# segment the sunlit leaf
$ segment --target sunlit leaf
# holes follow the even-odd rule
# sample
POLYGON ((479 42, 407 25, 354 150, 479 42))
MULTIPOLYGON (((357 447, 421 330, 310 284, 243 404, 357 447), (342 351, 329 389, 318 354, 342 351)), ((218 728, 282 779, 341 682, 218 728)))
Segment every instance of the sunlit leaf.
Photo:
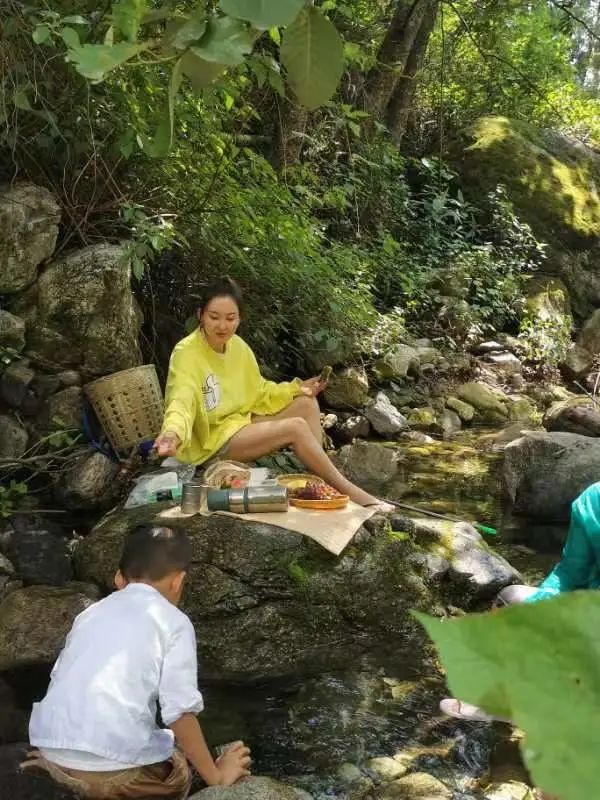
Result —
POLYGON ((119 2, 113 3, 112 10, 112 16, 114 27, 129 41, 134 43, 137 39, 138 31, 147 10, 147 0, 119 0, 119 2))
POLYGON ((80 40, 78 32, 74 29, 70 27, 66 27, 61 30, 60 35, 64 42, 68 48, 77 48, 80 44, 80 40))
POLYGON ((296 20, 284 32, 281 50, 281 59, 287 71, 289 80, 299 101, 309 109, 316 108, 329 100, 335 92, 343 70, 343 42, 333 24, 313 6, 303 10, 296 20))
POLYGON ((202 9, 191 16, 188 20, 177 26, 175 31, 170 39, 170 43, 177 49, 186 49, 189 45, 197 42, 201 39, 205 32, 207 27, 207 21, 202 9))
POLYGON ((563 800, 589 800, 597 795, 598 777, 596 737, 600 727, 600 591, 571 593, 537 603, 513 606, 496 613, 476 614, 461 618, 442 621, 417 615, 438 647, 448 678, 450 689, 455 697, 477 705, 493 715, 513 720, 526 734, 522 749, 524 758, 537 786, 563 800))
POLYGON ((87 44, 82 46, 69 49, 68 53, 69 59, 75 63, 77 71, 85 77, 93 81, 101 81, 110 71, 126 62, 145 49, 148 45, 142 44, 134 44, 120 43, 111 46, 107 45, 87 44))
POLYGON ((47 41, 51 36, 51 32, 50 28, 46 25, 39 25, 33 30, 32 37, 33 41, 37 44, 41 44, 47 41))
POLYGON ((70 15, 63 18, 62 21, 63 23, 71 25, 90 25, 89 20, 86 20, 83 16, 79 15, 70 15))
POLYGON ((230 66, 236 66, 243 62, 245 56, 251 52, 255 37, 243 22, 227 17, 213 17, 208 20, 207 30, 201 41, 192 48, 194 53, 204 60, 230 66))
POLYGON ((195 91, 202 91, 211 85, 223 72, 226 68, 226 65, 207 61, 194 53, 195 48, 191 48, 181 59, 181 65, 182 71, 190 81, 195 91))
POLYGON ((282 26, 286 26, 293 22, 305 5, 305 0, 220 0, 220 9, 232 17, 250 22, 254 26, 261 29, 267 29, 282 26))

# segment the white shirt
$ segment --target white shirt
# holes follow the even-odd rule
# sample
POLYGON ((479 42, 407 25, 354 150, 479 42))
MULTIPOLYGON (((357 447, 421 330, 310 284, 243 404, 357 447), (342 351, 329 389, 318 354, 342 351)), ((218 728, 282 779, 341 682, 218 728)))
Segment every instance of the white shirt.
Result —
POLYGON ((105 759, 114 764, 147 765, 168 759, 173 753, 174 737, 172 731, 159 728, 155 721, 158 701, 164 725, 170 725, 186 712, 199 713, 203 708, 203 699, 197 687, 197 666, 195 633, 190 619, 151 586, 141 583, 133 583, 88 608, 76 618, 65 645, 53 669, 49 689, 44 699, 34 705, 29 728, 31 745, 47 750, 52 759, 57 749, 76 751, 105 759))

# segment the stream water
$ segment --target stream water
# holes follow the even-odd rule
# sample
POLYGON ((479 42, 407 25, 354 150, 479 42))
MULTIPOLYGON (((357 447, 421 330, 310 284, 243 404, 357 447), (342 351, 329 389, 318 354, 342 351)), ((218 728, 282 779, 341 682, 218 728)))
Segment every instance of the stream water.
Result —
MULTIPOLYGON (((369 653, 343 671, 312 677, 303 676, 283 683, 236 688, 205 687, 206 710, 203 721, 213 743, 242 737, 252 745, 256 772, 292 781, 319 797, 354 797, 350 784, 357 776, 357 766, 368 777, 370 758, 385 756, 411 762, 411 767, 436 775, 454 791, 454 800, 471 798, 475 780, 487 769, 492 739, 488 725, 445 719, 438 712, 438 702, 445 693, 443 678, 430 655, 397 648, 369 653)), ((521 571, 526 582, 539 582, 557 559, 566 526, 541 525, 512 515, 502 504, 500 478, 502 455, 489 447, 489 430, 461 433, 450 441, 421 445, 405 443, 402 477, 388 488, 388 497, 495 528, 498 534, 486 540, 521 571)), ((500 767, 504 777, 523 778, 518 761, 510 765, 502 754, 500 767)))

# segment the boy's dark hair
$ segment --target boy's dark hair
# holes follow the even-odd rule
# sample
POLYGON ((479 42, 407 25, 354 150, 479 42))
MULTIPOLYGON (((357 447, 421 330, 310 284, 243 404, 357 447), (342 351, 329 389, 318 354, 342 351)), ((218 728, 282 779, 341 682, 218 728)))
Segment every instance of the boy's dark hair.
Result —
POLYGON ((228 276, 224 276, 206 286, 201 293, 200 311, 204 309, 214 299, 218 297, 229 297, 233 299, 241 313, 242 308, 243 296, 241 288, 235 280, 228 276))
POLYGON ((191 545, 188 538, 184 532, 163 526, 146 524, 137 526, 128 533, 118 568, 126 580, 138 580, 145 579, 153 581, 159 581, 171 572, 188 570, 192 559, 191 545))

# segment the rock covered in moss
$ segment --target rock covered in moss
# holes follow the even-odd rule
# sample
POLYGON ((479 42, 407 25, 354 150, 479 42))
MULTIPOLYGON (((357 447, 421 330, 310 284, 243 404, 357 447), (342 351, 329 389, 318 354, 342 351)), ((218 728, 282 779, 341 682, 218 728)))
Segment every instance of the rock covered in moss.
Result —
POLYGON ((418 349, 409 345, 401 344, 397 344, 379 358, 375 365, 375 369, 382 379, 402 380, 409 374, 418 375, 421 362, 420 354, 418 349))
POLYGON ((349 367, 331 375, 328 385, 324 392, 325 403, 332 408, 356 410, 362 408, 368 400, 369 384, 365 370, 361 368, 349 367))
POLYGON ((484 419, 491 422, 495 422, 506 420, 509 414, 508 407, 508 398, 501 392, 492 388, 483 382, 469 382, 458 387, 457 392, 459 398, 470 405, 475 408, 484 419))
POLYGON ((142 317, 131 290, 131 269, 123 246, 110 244, 98 244, 62 256, 50 263, 33 286, 17 299, 14 310, 27 322, 27 351, 41 363, 56 368, 77 367, 89 376, 98 376, 139 365, 141 360, 138 338, 142 317))
POLYGON ((0 294, 11 294, 23 290, 35 281, 39 265, 51 257, 56 244, 60 214, 59 208, 55 198, 46 188, 23 182, 14 186, 5 186, 0 189, 0 294))
POLYGON ((498 185, 503 185, 520 218, 528 223, 539 238, 546 241, 557 241, 575 248, 590 246, 600 238, 600 199, 597 188, 600 184, 600 156, 590 148, 575 143, 567 137, 554 132, 536 130, 533 126, 503 117, 484 117, 475 121, 464 133, 461 150, 456 147, 451 157, 463 177, 466 191, 478 197, 495 190, 498 185))
POLYGON ((21 318, 14 315, 4 309, 0 309, 0 347, 11 348, 18 351, 24 350, 25 342, 25 322, 21 318))
POLYGON ((413 772, 383 786, 377 793, 378 800, 451 800, 453 792, 445 784, 435 777, 424 772, 413 772))
POLYGON ((256 776, 228 787, 209 787, 191 796, 189 800, 311 800, 312 796, 305 791, 288 784, 282 783, 271 778, 256 776))
POLYGON ((475 410, 473 406, 455 397, 449 397, 446 401, 446 406, 450 409, 457 413, 460 418, 463 422, 470 422, 474 418, 475 410))
POLYGON ((26 451, 28 440, 28 434, 26 429, 19 423, 15 417, 2 414, 0 417, 0 457, 9 458, 21 458, 26 451))
POLYGON ((567 350, 564 360, 560 366, 561 372, 569 379, 575 379, 580 378, 588 374, 592 368, 594 363, 594 354, 580 345, 573 343, 567 350))

